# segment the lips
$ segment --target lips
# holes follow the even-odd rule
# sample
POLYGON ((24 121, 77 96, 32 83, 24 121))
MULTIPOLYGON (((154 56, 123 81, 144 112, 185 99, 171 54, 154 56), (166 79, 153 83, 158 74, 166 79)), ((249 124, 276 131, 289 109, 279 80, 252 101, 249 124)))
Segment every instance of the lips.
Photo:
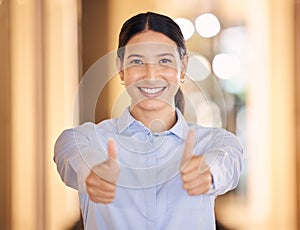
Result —
POLYGON ((167 88, 165 87, 150 87, 152 88, 148 87, 138 87, 139 91, 145 96, 150 97, 156 97, 163 93, 163 91, 167 88))

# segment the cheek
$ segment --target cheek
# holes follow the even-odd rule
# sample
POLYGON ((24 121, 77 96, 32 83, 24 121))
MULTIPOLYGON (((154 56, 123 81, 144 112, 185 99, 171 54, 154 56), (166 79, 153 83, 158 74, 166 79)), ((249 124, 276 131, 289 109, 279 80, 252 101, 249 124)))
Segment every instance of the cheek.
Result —
POLYGON ((171 70, 165 73, 165 77, 167 81, 176 85, 179 85, 180 81, 180 72, 176 70, 171 70))
POLYGON ((138 81, 139 77, 140 79, 140 73, 136 72, 138 71, 133 71, 129 69, 125 70, 124 71, 124 79, 125 85, 128 85, 126 86, 130 85, 135 82, 138 81))

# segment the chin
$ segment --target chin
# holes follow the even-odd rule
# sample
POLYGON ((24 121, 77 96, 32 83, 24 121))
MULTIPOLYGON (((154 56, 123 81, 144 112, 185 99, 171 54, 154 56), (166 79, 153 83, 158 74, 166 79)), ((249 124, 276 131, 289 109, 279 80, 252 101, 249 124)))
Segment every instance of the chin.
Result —
POLYGON ((143 110, 145 110, 154 111, 154 110, 158 111, 170 106, 172 105, 165 102, 163 102, 159 100, 144 100, 144 101, 139 103, 139 104, 135 106, 138 107, 143 110))

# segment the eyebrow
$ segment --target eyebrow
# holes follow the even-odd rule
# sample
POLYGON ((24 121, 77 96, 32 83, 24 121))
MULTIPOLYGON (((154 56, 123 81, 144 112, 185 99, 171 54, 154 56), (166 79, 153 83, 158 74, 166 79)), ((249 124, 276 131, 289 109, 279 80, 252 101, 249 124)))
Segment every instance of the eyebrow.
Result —
POLYGON ((163 53, 156 56, 161 57, 166 56, 170 56, 174 57, 174 54, 172 53, 163 53))
POLYGON ((136 54, 132 54, 128 56, 127 59, 134 57, 142 58, 145 56, 137 54, 136 54))
MULTIPOLYGON (((174 54, 172 53, 164 53, 156 55, 158 57, 170 56, 174 57, 174 54)), ((127 59, 134 57, 143 58, 144 56, 145 55, 136 54, 132 54, 128 56, 127 59)))

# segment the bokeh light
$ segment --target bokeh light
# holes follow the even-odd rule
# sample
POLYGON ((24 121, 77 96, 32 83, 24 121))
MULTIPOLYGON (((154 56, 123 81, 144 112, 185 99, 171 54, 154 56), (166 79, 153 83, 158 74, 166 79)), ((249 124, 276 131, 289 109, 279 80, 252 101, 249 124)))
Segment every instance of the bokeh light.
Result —
POLYGON ((174 20, 179 26, 183 34, 185 40, 187 40, 192 37, 193 33, 194 35, 195 29, 193 24, 189 19, 183 18, 178 18, 174 19, 174 20))
POLYGON ((223 80, 220 82, 223 89, 228 92, 234 94, 242 94, 246 91, 247 85, 247 78, 243 76, 239 76, 229 79, 223 80))
POLYGON ((195 81, 200 81, 206 79, 211 73, 211 65, 207 58, 204 57, 204 56, 197 54, 189 54, 189 59, 187 71, 186 75, 195 81))
POLYGON ((221 79, 229 79, 237 76, 240 72, 240 63, 238 59, 233 55, 228 54, 224 53, 220 53, 215 56, 212 63, 213 70, 216 76, 220 78, 221 79))
POLYGON ((220 23, 217 17, 214 15, 210 13, 206 13, 201 15, 196 18, 195 23, 196 30, 199 34, 201 36, 205 38, 208 38, 213 37, 219 33, 221 28, 220 23))

